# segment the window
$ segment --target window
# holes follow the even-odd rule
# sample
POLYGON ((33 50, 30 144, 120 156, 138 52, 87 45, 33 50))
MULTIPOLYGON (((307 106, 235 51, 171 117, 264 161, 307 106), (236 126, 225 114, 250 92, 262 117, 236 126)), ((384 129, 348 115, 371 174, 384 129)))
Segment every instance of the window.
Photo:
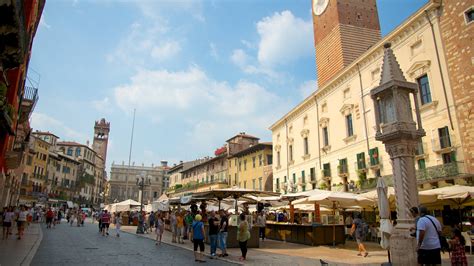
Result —
POLYGON ((239 161, 238 166, 238 170, 241 171, 241 161, 239 161))
POLYGON ((440 148, 444 148, 451 147, 451 143, 450 139, 449 130, 447 126, 446 127, 440 128, 438 128, 439 139, 440 143, 440 148))
POLYGON ((353 114, 350 114, 346 116, 346 121, 347 135, 348 137, 353 136, 354 133, 353 132, 352 115, 353 114))
POLYGON ((425 159, 420 159, 417 161, 418 167, 419 170, 426 169, 425 159))
POLYGON ((302 177, 301 180, 303 184, 306 183, 305 177, 305 173, 304 169, 301 173, 302 177))
POLYGON ((238 184, 237 183, 237 173, 235 173, 234 176, 234 185, 238 184))
POLYGON ((379 158, 378 149, 377 147, 369 150, 370 161, 370 165, 373 166, 378 165, 379 163, 379 158))
POLYGON ((350 90, 351 89, 347 88, 343 91, 343 95, 344 99, 346 99, 350 98, 350 90))
POLYGON ((466 12, 465 10, 465 16, 466 24, 468 24, 474 20, 474 8, 473 7, 469 8, 466 12))
POLYGON ((255 190, 256 188, 256 182, 255 178, 253 179, 252 180, 252 189, 255 190))
POLYGON ((294 173, 292 174, 293 180, 293 184, 296 184, 296 173, 294 173))
POLYGON ((247 186, 247 181, 244 181, 244 188, 248 188, 247 187, 246 184, 247 186))
POLYGON ((27 157, 27 165, 32 165, 32 157, 33 156, 29 155, 27 157))
POLYGON ((292 145, 289 145, 289 160, 290 162, 293 161, 293 149, 292 145))
POLYGON ((254 169, 256 166, 256 157, 254 157, 256 156, 252 157, 252 163, 254 169))
POLYGON ((287 176, 284 176, 284 183, 287 183, 287 176))
POLYGON ((443 164, 447 164, 452 163, 456 161, 455 153, 453 152, 449 152, 451 153, 446 153, 442 154, 443 164))
POLYGON ((432 102, 430 89, 429 82, 427 75, 425 74, 417 79, 417 82, 420 89, 420 93, 421 103, 422 105, 427 104, 432 102))
POLYGON ((331 175, 330 163, 325 163, 327 164, 323 164, 323 168, 324 176, 326 177, 330 177, 331 175))
POLYGON ((245 158, 244 163, 244 172, 246 170, 246 166, 247 160, 245 158))
POLYGON ((424 154, 424 150, 422 141, 420 140, 417 144, 416 148, 415 149, 415 155, 420 155, 424 154))
POLYGON ((321 107, 321 109, 322 113, 326 113, 328 111, 327 107, 327 103, 323 103, 321 107))
POLYGON ((263 160, 262 159, 263 157, 261 153, 259 156, 259 166, 262 166, 263 164, 263 160))
POLYGON ((272 165, 272 156, 273 155, 269 154, 267 156, 267 165, 272 165))
POLYGON ((362 153, 358 153, 356 156, 357 158, 357 166, 359 170, 361 169, 365 169, 366 167, 365 157, 365 153, 363 152, 362 153))
POLYGON ((329 144, 328 128, 327 127, 323 127, 322 129, 323 133, 323 146, 328 146, 329 144))
POLYGON ((80 148, 76 148, 76 155, 74 156, 79 157, 81 154, 81 149, 80 148))
POLYGON ((277 166, 281 166, 280 159, 280 151, 278 151, 277 154, 277 166))
POLYGON ((313 167, 314 168, 310 168, 310 179, 312 182, 316 180, 315 172, 315 168, 313 167))
POLYGON ((347 174, 348 172, 347 158, 344 158, 339 160, 339 164, 338 169, 339 167, 339 173, 342 174, 347 174))
POLYGON ((258 190, 262 191, 262 177, 259 177, 258 190))
POLYGON ((303 184, 302 189, 303 192, 306 191, 306 185, 304 185, 303 184))
POLYGON ((280 185, 279 178, 276 178, 276 189, 279 190, 280 189, 280 185))
POLYGON ((306 137, 303 139, 304 145, 304 155, 308 155, 309 153, 308 141, 308 137, 306 137))
POLYGON ((72 148, 68 148, 67 151, 67 155, 72 156, 73 154, 73 149, 72 148))

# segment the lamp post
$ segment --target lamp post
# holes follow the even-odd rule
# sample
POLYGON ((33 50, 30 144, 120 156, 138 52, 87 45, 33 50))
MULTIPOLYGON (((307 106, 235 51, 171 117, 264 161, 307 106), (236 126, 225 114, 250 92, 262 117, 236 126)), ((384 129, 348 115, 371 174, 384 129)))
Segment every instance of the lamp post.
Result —
POLYGON ((143 192, 146 186, 150 186, 151 185, 151 181, 150 177, 145 177, 145 173, 142 173, 140 178, 137 178, 136 181, 136 185, 138 186, 140 193, 141 191, 140 200, 140 206, 139 221, 136 232, 138 234, 142 234, 144 233, 143 224, 144 220, 142 215, 143 207, 143 192))
POLYGON ((383 61, 380 85, 371 90, 371 97, 374 102, 376 125, 376 132, 375 139, 383 142, 392 162, 394 186, 396 196, 397 218, 397 224, 390 238, 390 249, 393 265, 417 265, 416 246, 416 239, 410 236, 410 228, 414 228, 414 218, 408 210, 412 207, 418 206, 418 193, 414 161, 415 151, 418 143, 425 133, 422 127, 417 95, 418 87, 416 83, 407 82, 393 53, 390 43, 386 43, 383 61), (417 124, 413 119, 410 94, 413 94, 417 124))

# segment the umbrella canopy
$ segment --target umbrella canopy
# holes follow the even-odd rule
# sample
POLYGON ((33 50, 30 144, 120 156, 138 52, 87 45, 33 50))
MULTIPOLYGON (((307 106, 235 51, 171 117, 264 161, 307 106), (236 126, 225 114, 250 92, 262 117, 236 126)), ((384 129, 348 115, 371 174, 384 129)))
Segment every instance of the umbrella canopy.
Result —
POLYGON ((469 200, 470 199, 474 198, 474 187, 469 186, 453 185, 454 186, 449 186, 430 190, 422 191, 418 194, 423 195, 428 195, 435 196, 440 200, 452 200, 460 204, 469 200))
POLYGON ((233 187, 235 188, 217 189, 213 190, 194 193, 193 196, 194 197, 202 199, 224 199, 230 197, 237 199, 243 196, 247 195, 260 196, 264 197, 265 196, 279 196, 280 194, 275 192, 265 191, 254 190, 239 188, 237 188, 233 187))
POLYGON ((378 196, 378 205, 380 220, 380 230, 382 233, 381 241, 380 243, 382 248, 387 249, 390 247, 390 236, 392 232, 393 227, 390 221, 390 209, 389 202, 387 194, 388 193, 388 189, 383 179, 379 176, 376 189, 378 196))
POLYGON ((311 195, 305 198, 300 199, 293 202, 293 204, 310 203, 317 203, 322 205, 331 206, 336 203, 343 208, 354 207, 354 205, 361 206, 369 206, 373 204, 373 201, 356 194, 345 192, 340 192, 321 190, 316 189, 311 191, 311 195))
POLYGON ((164 193, 156 200, 159 202, 163 201, 167 201, 169 199, 167 195, 164 193))
MULTIPOLYGON (((419 194, 419 200, 420 204, 426 204, 431 203, 436 201, 437 197, 434 195, 428 195, 420 193, 419 194)), ((358 195, 373 201, 375 203, 379 202, 378 201, 378 190, 376 189, 358 195)), ((395 198, 395 191, 393 187, 387 187, 387 193, 386 193, 390 206, 394 207, 396 199, 395 198)))

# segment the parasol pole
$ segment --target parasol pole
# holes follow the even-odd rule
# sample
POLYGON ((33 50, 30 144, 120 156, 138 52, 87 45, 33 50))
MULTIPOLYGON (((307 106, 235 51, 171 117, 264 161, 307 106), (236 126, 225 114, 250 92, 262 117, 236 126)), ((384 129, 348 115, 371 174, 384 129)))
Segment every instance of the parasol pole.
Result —
POLYGON ((336 205, 335 201, 333 201, 333 247, 335 247, 335 211, 336 205))

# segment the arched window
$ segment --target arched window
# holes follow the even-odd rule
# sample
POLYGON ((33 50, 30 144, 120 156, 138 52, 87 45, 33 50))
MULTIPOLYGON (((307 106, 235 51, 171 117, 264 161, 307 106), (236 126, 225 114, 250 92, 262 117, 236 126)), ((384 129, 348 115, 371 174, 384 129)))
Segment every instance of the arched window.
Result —
POLYGON ((73 150, 70 146, 67 150, 67 155, 72 156, 73 154, 73 150))

